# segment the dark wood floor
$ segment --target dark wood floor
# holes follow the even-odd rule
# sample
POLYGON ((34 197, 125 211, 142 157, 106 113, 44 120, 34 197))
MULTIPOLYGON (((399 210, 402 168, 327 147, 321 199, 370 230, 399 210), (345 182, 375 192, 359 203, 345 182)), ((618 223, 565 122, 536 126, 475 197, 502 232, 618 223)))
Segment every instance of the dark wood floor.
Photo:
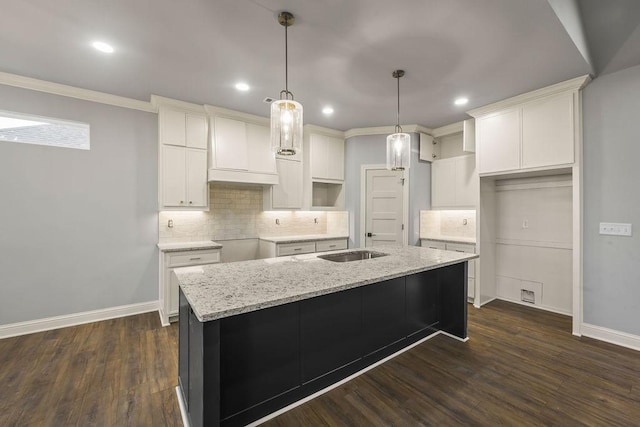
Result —
MULTIPOLYGON (((441 335, 428 341, 338 388, 267 422, 265 426, 338 425, 356 426, 477 425, 570 425, 627 426, 640 425, 640 353, 587 338, 575 338, 570 333, 570 318, 512 304, 496 301, 478 310, 469 307, 469 342, 461 343, 441 335)), ((157 314, 153 313, 20 337, 0 340, 0 426, 181 426, 180 415, 174 389, 177 373, 177 329, 175 324, 164 329, 160 326, 157 314)))

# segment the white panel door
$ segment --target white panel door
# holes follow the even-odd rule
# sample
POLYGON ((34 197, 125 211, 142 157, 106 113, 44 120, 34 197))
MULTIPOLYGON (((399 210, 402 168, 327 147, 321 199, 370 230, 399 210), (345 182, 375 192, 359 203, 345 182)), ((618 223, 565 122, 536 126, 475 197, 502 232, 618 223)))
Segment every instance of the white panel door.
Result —
POLYGON ((522 168, 528 168, 566 164, 574 163, 574 131, 573 108, 573 93, 566 93, 543 101, 524 105, 522 112, 522 168))
POLYGON ((207 198, 208 185, 207 178, 207 154, 206 150, 192 149, 186 149, 187 192, 187 206, 192 207, 207 207, 207 198))
POLYGON ((366 210, 365 214, 366 228, 365 246, 392 245, 403 245, 403 171, 389 171, 385 169, 376 169, 366 171, 366 210))
POLYGON ((186 169, 186 151, 184 148, 167 145, 162 145, 162 184, 162 202, 163 206, 172 207, 182 207, 186 206, 186 169))
POLYGON ((161 126, 161 140, 162 144, 181 146, 186 146, 185 135, 185 113, 169 109, 161 109, 160 111, 159 118, 161 126))
POLYGON ((479 173, 488 173, 515 170, 520 168, 520 109, 515 109, 498 113, 485 117, 480 118, 476 120, 477 134, 477 146, 479 163, 478 166, 479 173))
POLYGON ((266 126, 261 126, 253 124, 246 124, 248 167, 249 172, 276 173, 276 165, 274 152, 271 148, 270 133, 270 128, 266 126))
POLYGON ((207 148, 207 121, 205 116, 194 114, 186 114, 186 147, 195 148, 206 150, 207 148))
POLYGON ((215 117, 214 124, 215 167, 221 169, 248 170, 248 165, 247 140, 245 123, 237 120, 215 117))

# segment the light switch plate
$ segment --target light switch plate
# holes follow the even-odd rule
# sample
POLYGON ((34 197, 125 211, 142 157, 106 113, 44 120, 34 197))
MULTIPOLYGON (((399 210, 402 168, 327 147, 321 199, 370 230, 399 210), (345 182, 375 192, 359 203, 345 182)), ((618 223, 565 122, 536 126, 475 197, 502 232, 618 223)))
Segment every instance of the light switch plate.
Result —
POLYGON ((599 229, 599 233, 602 235, 630 236, 632 236, 632 224, 622 223, 600 223, 599 229))

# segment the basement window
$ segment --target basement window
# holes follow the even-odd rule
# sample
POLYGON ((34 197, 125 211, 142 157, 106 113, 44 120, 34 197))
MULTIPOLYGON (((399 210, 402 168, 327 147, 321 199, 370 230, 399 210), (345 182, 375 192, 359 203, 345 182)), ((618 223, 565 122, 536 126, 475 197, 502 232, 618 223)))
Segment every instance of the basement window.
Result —
POLYGON ((89 124, 45 117, 28 115, 12 112, 0 111, 0 142, 10 142, 43 145, 50 146, 86 150, 90 150, 90 128, 89 124))

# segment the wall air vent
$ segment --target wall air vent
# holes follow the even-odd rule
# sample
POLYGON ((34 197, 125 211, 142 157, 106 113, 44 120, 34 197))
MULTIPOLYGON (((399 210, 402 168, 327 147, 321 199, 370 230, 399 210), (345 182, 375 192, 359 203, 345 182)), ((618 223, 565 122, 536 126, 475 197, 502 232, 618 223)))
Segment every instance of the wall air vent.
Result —
POLYGON ((270 97, 267 97, 263 99, 263 102, 266 103, 270 104, 275 101, 275 99, 270 97))
POLYGON ((528 290, 524 289, 521 289, 521 301, 528 303, 535 304, 535 292, 533 291, 528 290))

